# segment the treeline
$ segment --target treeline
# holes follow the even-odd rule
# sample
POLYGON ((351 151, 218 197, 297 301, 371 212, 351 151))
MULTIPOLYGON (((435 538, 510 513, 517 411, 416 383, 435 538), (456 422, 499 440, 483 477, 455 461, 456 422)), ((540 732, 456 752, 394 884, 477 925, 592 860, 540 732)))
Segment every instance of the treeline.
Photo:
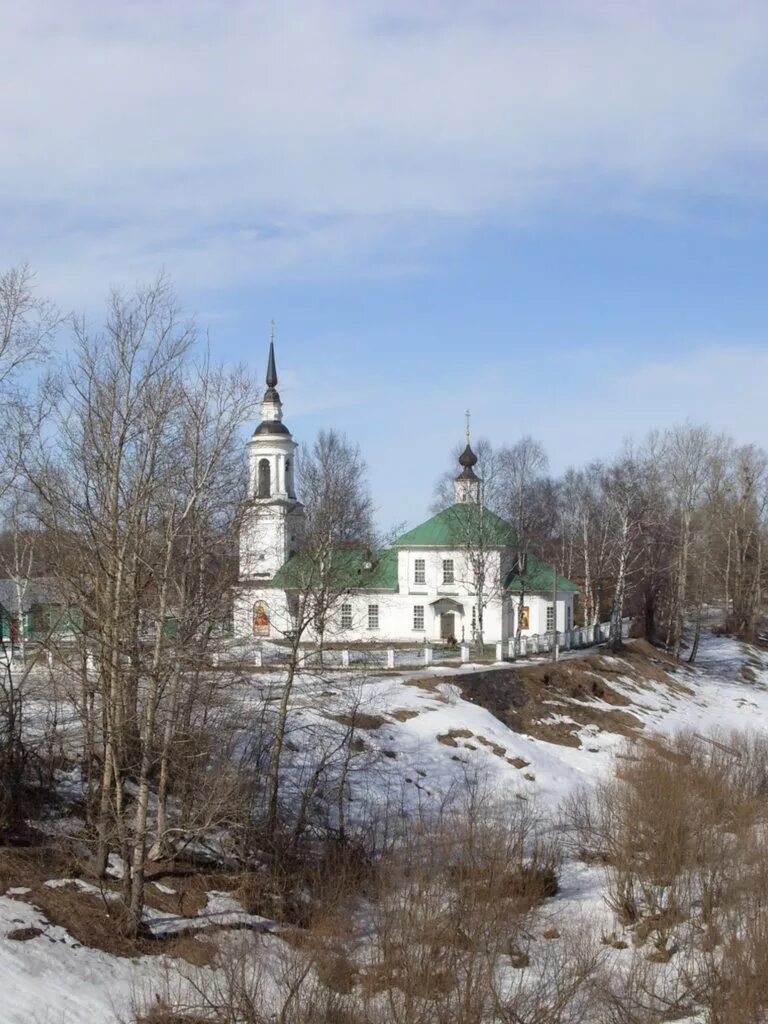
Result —
MULTIPOLYGON (((651 434, 640 442, 627 443, 617 457, 570 469, 560 477, 549 476, 546 453, 541 444, 528 436, 509 446, 495 447, 481 440, 477 448, 485 504, 515 526, 519 565, 524 568, 528 553, 534 553, 555 564, 560 573, 582 586, 578 610, 584 625, 596 624, 607 613, 618 623, 624 613, 634 616, 642 633, 680 658, 684 651, 694 661, 705 606, 716 605, 727 629, 743 637, 753 637, 760 628, 766 572, 764 552, 768 531, 768 453, 753 444, 741 445, 705 426, 686 424, 651 434), (686 639, 685 630, 692 623, 692 635, 686 639)), ((442 507, 452 502, 452 470, 438 481, 436 503, 442 507)))

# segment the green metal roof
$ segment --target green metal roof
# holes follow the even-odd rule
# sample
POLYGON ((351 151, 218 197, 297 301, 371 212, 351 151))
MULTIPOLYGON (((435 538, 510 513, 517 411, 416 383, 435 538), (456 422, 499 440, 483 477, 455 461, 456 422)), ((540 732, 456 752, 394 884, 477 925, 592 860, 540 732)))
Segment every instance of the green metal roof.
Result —
POLYGON ((269 583, 269 587, 287 590, 303 590, 324 583, 332 589, 342 591, 354 589, 398 591, 398 575, 397 552, 391 548, 372 552, 364 548, 339 548, 334 550, 323 565, 317 559, 307 554, 297 554, 284 564, 269 583), (371 568, 365 568, 365 562, 370 562, 371 568))
POLYGON ((514 546, 514 532, 510 524, 487 508, 472 502, 454 504, 395 540, 395 547, 429 547, 460 548, 470 546, 490 548, 505 548, 514 546))
MULTIPOLYGON (((544 593, 549 594, 553 592, 553 578, 554 570, 552 566, 533 555, 529 554, 526 560, 526 573, 522 578, 514 571, 508 574, 504 586, 506 591, 512 593, 544 593)), ((558 592, 580 592, 580 588, 565 578, 557 575, 557 586, 558 592)))

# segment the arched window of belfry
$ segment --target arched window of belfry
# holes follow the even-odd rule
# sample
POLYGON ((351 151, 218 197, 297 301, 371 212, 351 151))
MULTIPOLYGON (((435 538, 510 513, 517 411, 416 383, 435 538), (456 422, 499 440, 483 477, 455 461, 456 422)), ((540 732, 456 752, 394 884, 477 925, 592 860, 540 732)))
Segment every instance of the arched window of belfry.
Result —
POLYGON ((269 497, 271 493, 270 464, 268 459, 264 458, 259 461, 258 468, 258 479, 257 496, 261 498, 269 497))

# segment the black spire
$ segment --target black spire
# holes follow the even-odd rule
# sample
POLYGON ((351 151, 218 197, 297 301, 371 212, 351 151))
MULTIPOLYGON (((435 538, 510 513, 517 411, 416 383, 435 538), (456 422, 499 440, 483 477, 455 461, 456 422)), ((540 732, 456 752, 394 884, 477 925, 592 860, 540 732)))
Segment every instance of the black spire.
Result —
POLYGON ((276 388, 278 381, 274 349, 274 324, 273 324, 270 344, 266 377, 267 386, 262 404, 262 421, 254 432, 254 436, 258 435, 289 434, 289 430, 282 422, 282 410, 280 396, 276 388))
POLYGON ((274 340, 271 340, 270 345, 267 371, 266 378, 266 383, 269 388, 275 388, 278 382, 274 351, 274 340))

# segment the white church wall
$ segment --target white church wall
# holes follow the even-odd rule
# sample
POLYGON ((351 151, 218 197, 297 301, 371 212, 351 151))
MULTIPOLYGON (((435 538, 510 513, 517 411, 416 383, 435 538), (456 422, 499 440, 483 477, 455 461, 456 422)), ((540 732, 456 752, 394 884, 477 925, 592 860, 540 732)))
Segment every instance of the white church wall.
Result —
POLYGON ((255 501, 245 510, 240 530, 240 578, 245 579, 256 577, 271 578, 300 545, 304 529, 304 514, 302 505, 286 502, 277 504, 255 501))
MULTIPOLYGON (((429 594, 406 594, 370 591, 342 595, 336 600, 327 620, 324 641, 328 643, 397 643, 412 644, 441 642, 441 599, 429 594), (421 614, 414 613, 416 608, 423 608, 423 626, 421 614)), ((254 637, 254 616, 260 606, 269 621, 268 628, 260 627, 255 638, 279 640, 293 627, 287 596, 284 591, 265 587, 243 588, 235 600, 234 625, 236 636, 254 637)), ((484 611, 483 631, 485 643, 504 642, 515 635, 517 608, 520 602, 517 598, 489 601, 484 611)), ((547 633, 547 608, 551 606, 551 597, 532 593, 524 598, 529 611, 529 624, 523 635, 547 633)), ((455 640, 472 640, 472 613, 477 604, 471 595, 462 595, 455 599, 461 610, 455 607, 455 640)), ((573 594, 567 593, 557 599, 557 628, 561 632, 573 625, 573 594)), ((317 640, 309 631, 306 640, 317 640)))
MULTIPOLYGON (((523 635, 542 634, 548 632, 547 623, 547 609, 552 607, 552 595, 532 594, 526 594, 522 605, 528 608, 528 628, 522 630, 523 635)), ((573 612, 573 604, 574 596, 572 592, 557 595, 556 629, 561 632, 573 627, 574 623, 573 612)), ((513 636, 516 628, 517 617, 521 602, 518 595, 511 600, 514 607, 514 615, 509 615, 508 635, 513 636)))

